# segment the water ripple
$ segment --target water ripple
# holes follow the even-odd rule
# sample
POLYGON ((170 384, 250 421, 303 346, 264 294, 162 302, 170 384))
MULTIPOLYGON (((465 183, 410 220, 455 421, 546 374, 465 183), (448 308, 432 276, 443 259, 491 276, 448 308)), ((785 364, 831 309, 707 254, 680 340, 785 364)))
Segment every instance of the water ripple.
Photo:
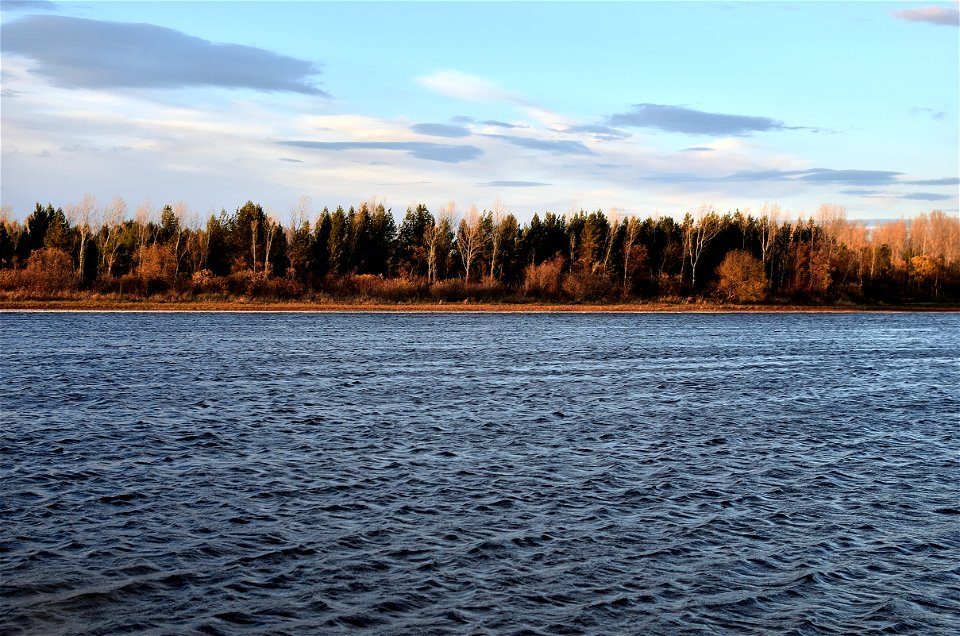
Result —
POLYGON ((960 634, 960 368, 960 325, 954 315, 512 315, 2 314, 0 372, 0 514, 0 632, 13 634, 230 633, 523 634, 734 634, 960 634))

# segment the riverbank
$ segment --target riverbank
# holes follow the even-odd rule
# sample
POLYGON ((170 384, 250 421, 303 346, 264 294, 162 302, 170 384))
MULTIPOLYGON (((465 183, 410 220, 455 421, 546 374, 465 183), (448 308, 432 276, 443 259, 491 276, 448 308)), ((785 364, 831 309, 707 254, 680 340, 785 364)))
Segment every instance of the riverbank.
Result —
POLYGON ((757 313, 835 313, 870 312, 959 312, 960 305, 824 305, 762 304, 740 305, 708 301, 690 302, 648 302, 586 304, 529 302, 500 303, 482 302, 407 302, 403 303, 324 301, 293 301, 241 299, 227 300, 141 299, 86 298, 80 299, 24 300, 0 300, 0 311, 117 312, 314 312, 469 313, 757 313))

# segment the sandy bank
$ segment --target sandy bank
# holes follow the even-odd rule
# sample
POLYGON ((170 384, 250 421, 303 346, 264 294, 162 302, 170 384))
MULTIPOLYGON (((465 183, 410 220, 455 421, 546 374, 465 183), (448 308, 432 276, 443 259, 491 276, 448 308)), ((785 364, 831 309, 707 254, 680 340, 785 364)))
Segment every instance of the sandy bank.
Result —
POLYGON ((252 301, 181 301, 127 300, 105 299, 101 300, 82 299, 78 300, 0 300, 0 311, 13 311, 164 312, 366 312, 393 313, 723 313, 829 313, 929 311, 953 312, 960 311, 960 306, 817 306, 795 305, 739 305, 716 303, 637 303, 611 304, 480 303, 405 303, 399 304, 354 302, 252 301))

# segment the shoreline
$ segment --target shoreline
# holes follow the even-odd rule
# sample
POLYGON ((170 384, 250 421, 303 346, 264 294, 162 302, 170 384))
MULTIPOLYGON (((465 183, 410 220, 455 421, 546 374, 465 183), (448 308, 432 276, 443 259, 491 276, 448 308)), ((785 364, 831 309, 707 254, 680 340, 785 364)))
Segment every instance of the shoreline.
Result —
POLYGON ((80 300, 0 300, 0 313, 45 312, 134 313, 138 312, 263 313, 582 313, 706 313, 717 314, 798 313, 889 313, 928 312, 951 313, 960 312, 960 305, 833 306, 827 305, 741 305, 717 303, 647 303, 597 304, 545 303, 427 302, 415 303, 267 301, 140 300, 128 301, 107 299, 97 300, 84 299, 80 300))

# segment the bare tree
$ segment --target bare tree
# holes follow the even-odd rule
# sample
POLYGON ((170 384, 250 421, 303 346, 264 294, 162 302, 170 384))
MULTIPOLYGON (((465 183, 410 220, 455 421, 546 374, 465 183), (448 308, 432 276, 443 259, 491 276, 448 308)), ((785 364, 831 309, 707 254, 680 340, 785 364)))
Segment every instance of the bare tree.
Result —
POLYGON ((641 264, 645 257, 645 250, 644 246, 638 244, 640 239, 641 224, 636 217, 630 216, 624 222, 623 259, 623 294, 627 296, 630 292, 630 283, 634 274, 641 264))
POLYGON ((185 225, 189 230, 184 251, 184 257, 187 261, 192 275, 201 271, 205 268, 208 244, 209 242, 209 235, 205 228, 205 223, 198 213, 192 212, 187 215, 185 221, 185 225))
POLYGON ((836 204, 823 204, 818 208, 817 217, 817 222, 821 227, 827 240, 833 241, 837 239, 842 233, 847 221, 847 212, 844 207, 836 204))
POLYGON ((308 195, 302 195, 291 209, 289 226, 287 229, 289 233, 287 238, 292 239, 302 227, 308 223, 310 212, 312 205, 311 197, 308 195))
POLYGON ((746 251, 747 247, 746 247, 748 231, 751 224, 750 209, 746 208, 742 211, 737 208, 734 218, 741 235, 741 250, 746 251))
POLYGON ((688 214, 684 221, 683 231, 684 235, 684 249, 691 268, 691 288, 696 289, 696 272, 697 266, 707 246, 719 233, 722 227, 721 219, 712 206, 703 205, 699 209, 695 218, 688 214))
POLYGON ((773 250, 780 225, 781 211, 779 205, 764 203, 761 212, 761 216, 759 220, 759 226, 761 250, 761 260, 771 279, 773 276, 773 250))
POLYGON ((127 213, 127 205, 123 199, 118 196, 112 202, 105 212, 103 228, 99 234, 99 248, 101 259, 101 269, 107 276, 111 276, 122 241, 122 225, 127 213))
POLYGON ((275 237, 280 226, 273 216, 269 214, 265 216, 264 223, 265 246, 264 263, 263 270, 264 276, 269 276, 272 272, 272 267, 270 263, 270 254, 275 237))
POLYGON ((451 201, 439 210, 437 217, 430 226, 425 229, 424 236, 427 245, 428 279, 432 283, 438 280, 438 258, 449 250, 449 237, 456 208, 455 203, 451 201))
POLYGON ((92 231, 91 226, 96 224, 94 217, 97 213, 95 197, 87 192, 79 204, 68 206, 67 211, 67 217, 76 228, 79 236, 79 256, 78 279, 82 284, 85 273, 86 248, 91 236, 92 231))
POLYGON ((457 247, 465 272, 465 284, 469 285, 472 266, 477 260, 489 239, 489 234, 484 231, 484 216, 479 213, 475 207, 471 208, 466 218, 460 220, 456 237, 457 247))
POLYGON ((183 245, 184 227, 184 222, 189 213, 186 203, 180 201, 174 205, 172 209, 173 215, 174 235, 168 239, 172 242, 172 247, 174 259, 174 277, 179 275, 180 260, 185 255, 185 246, 183 245))
POLYGON ((155 211, 150 200, 146 199, 137 209, 135 215, 136 249, 135 248, 136 260, 136 266, 138 274, 142 276, 143 274, 147 244, 153 238, 151 235, 151 224, 155 217, 155 211))
POLYGON ((495 279, 496 275, 496 265, 503 239, 502 232, 502 227, 505 216, 505 207, 499 197, 495 203, 491 214, 492 230, 490 240, 491 244, 490 277, 495 279))
POLYGON ((621 210, 613 206, 607 215, 608 229, 605 239, 604 250, 604 255, 602 261, 602 270, 607 271, 609 267, 620 226, 621 210))
POLYGON ((250 221, 251 233, 251 246, 252 266, 253 272, 257 272, 257 264, 258 260, 257 255, 258 251, 257 246, 259 235, 259 219, 255 218, 250 221))

